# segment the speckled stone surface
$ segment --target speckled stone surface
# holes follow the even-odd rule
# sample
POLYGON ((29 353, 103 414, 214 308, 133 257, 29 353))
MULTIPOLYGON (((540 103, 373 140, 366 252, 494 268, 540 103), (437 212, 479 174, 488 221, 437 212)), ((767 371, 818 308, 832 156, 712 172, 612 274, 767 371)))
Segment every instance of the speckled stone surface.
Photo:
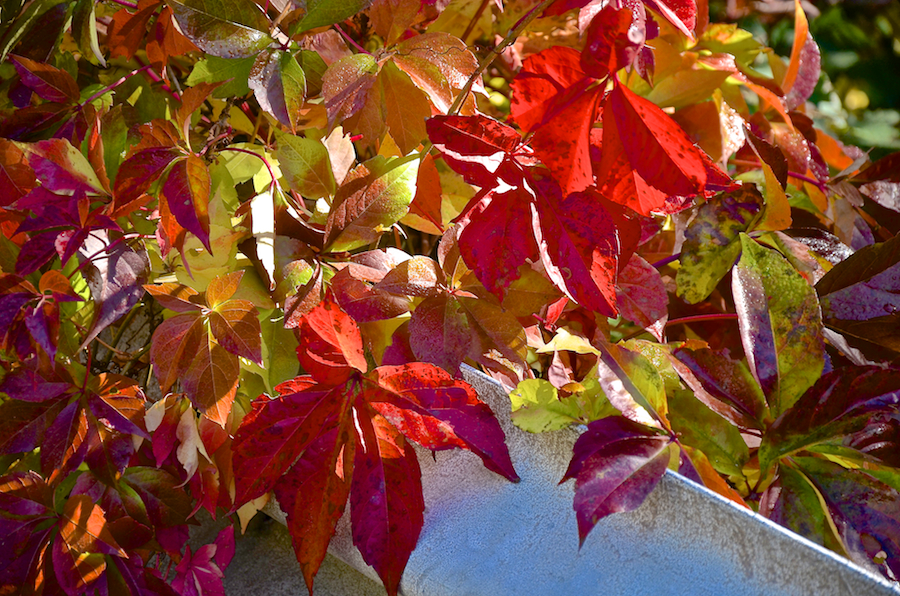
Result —
MULTIPOLYGON (((522 595, 680 595, 701 596, 852 595, 857 596, 900 595, 899 588, 670 472, 638 511, 610 516, 598 523, 579 552, 575 516, 572 510, 573 482, 556 486, 566 468, 577 433, 573 430, 537 435, 522 432, 510 424, 508 398, 495 383, 468 370, 467 378, 496 412, 506 432, 512 458, 522 481, 515 485, 486 470, 476 456, 462 451, 439 452, 434 461, 429 452, 420 452, 426 508, 424 529, 404 575, 400 592, 407 596, 522 595)), ((372 579, 378 578, 352 545, 348 515, 344 515, 329 552, 372 579)), ((251 593, 228 590, 230 595, 251 593)))

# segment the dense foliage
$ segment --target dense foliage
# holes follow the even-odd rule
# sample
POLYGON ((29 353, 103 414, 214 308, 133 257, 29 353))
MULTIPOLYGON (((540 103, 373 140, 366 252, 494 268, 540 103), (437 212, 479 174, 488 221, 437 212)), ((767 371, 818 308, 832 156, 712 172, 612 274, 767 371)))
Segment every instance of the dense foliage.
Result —
POLYGON ((515 424, 532 433, 585 424, 564 479, 573 479, 580 541, 604 515, 637 508, 668 467, 891 579, 900 569, 900 153, 873 160, 823 130, 821 54, 799 2, 790 21, 794 36, 784 59, 736 25, 709 23, 706 4, 685 0, 144 0, 8 0, 0 6, 0 528, 0 592, 27 594, 217 594, 234 549, 234 527, 194 553, 186 546, 189 526, 201 508, 242 528, 275 493, 309 589, 348 501, 354 542, 394 595, 424 522, 417 450, 469 449, 494 473, 518 481, 497 420, 460 375, 463 362, 480 367, 509 389, 515 424))

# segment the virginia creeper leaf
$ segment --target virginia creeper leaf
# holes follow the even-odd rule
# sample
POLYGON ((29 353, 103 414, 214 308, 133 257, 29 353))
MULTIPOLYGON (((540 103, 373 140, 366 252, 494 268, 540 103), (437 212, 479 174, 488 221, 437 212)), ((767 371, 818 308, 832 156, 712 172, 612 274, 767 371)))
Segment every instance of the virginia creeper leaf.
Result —
POLYGON ((341 22, 357 13, 369 4, 370 0, 308 0, 305 4, 306 14, 293 29, 294 34, 320 27, 327 26, 341 22))
POLYGON ((278 141, 278 146, 275 153, 283 173, 291 189, 295 190, 305 197, 315 199, 334 195, 336 186, 328 151, 324 144, 320 141, 280 132, 276 137, 278 141))
POLYGON ((202 158, 192 154, 174 164, 170 170, 162 187, 162 196, 165 200, 169 210, 180 226, 192 233, 201 241, 208 251, 212 252, 210 240, 208 208, 210 196, 211 180, 208 169, 202 158))
POLYGON ((616 289, 617 303, 620 314, 649 332, 659 341, 663 341, 668 314, 668 296, 660 274, 655 268, 638 255, 633 255, 624 269, 620 272, 616 289))
POLYGON ((386 111, 386 120, 391 136, 397 144, 402 154, 407 155, 427 138, 425 122, 431 115, 431 107, 424 92, 414 85, 408 75, 404 73, 391 61, 383 66, 378 78, 382 88, 386 111))
POLYGON ((668 464, 669 456, 667 448, 670 441, 668 437, 657 434, 653 429, 618 416, 613 416, 589 423, 587 431, 578 438, 573 449, 573 457, 561 482, 575 478, 575 496, 573 504, 579 529, 579 544, 583 545, 588 534, 598 521, 609 514, 634 510, 640 506, 662 477, 668 464))
POLYGON ((818 379, 823 369, 825 357, 820 310, 815 292, 795 269, 779 253, 763 247, 742 233, 742 254, 733 274, 733 291, 742 343, 751 370, 766 395, 767 401, 775 416, 785 411, 818 379))
POLYGON ((326 299, 300 319, 300 343, 297 349, 297 353, 302 365, 318 382, 331 385, 342 382, 354 370, 365 372, 368 368, 363 349, 362 337, 355 322, 332 301, 326 299))
POLYGON ((874 414, 895 412, 900 402, 900 377, 894 369, 882 369, 874 367, 848 367, 833 371, 823 376, 788 410, 775 421, 763 438, 759 454, 762 470, 770 462, 783 455, 828 439, 843 437, 862 430, 874 414))
POLYGON ((687 391, 676 390, 668 395, 669 414, 672 425, 672 430, 678 434, 679 441, 701 450, 708 458, 713 467, 723 474, 740 476, 744 465, 749 459, 749 450, 738 428, 711 410, 687 391))
POLYGON ((248 83, 262 109, 271 114, 280 122, 292 130, 297 128, 298 120, 306 95, 306 80, 304 72, 292 54, 278 50, 274 50, 259 55, 250 70, 248 83))
POLYGON ((223 58, 243 58, 255 55, 274 41, 266 33, 269 29, 269 21, 256 5, 235 0, 168 0, 181 32, 199 48, 211 55, 223 58))

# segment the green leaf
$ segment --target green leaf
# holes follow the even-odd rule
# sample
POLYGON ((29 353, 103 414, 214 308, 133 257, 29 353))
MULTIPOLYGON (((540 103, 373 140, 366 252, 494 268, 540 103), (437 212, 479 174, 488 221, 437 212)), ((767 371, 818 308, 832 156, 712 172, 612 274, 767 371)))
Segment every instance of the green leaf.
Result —
POLYGON ((187 80, 189 87, 202 83, 216 83, 225 81, 225 84, 218 87, 212 93, 213 97, 223 98, 246 95, 250 90, 248 82, 254 61, 253 57, 234 59, 220 58, 216 56, 210 55, 195 64, 193 69, 187 80))
POLYGON ((803 393, 812 386, 822 373, 825 361, 823 330, 819 305, 815 291, 779 252, 763 247, 746 235, 741 233, 742 256, 734 271, 732 285, 741 338, 750 368, 760 385, 775 416, 792 406, 803 393))
POLYGON ((98 41, 94 0, 78 0, 74 10, 72 25, 72 33, 83 55, 89 59, 95 58, 90 62, 94 62, 105 68, 106 63, 98 41))
POLYGON ((687 227, 681 255, 681 266, 677 273, 677 295, 690 304, 696 304, 706 299, 732 267, 740 252, 739 234, 749 230, 761 211, 763 199, 753 185, 746 185, 740 191, 721 195, 712 199, 701 206, 687 227))
POLYGON ((261 107, 283 124, 295 131, 300 110, 305 100, 306 88, 306 81, 304 72, 292 54, 278 50, 273 50, 259 56, 253 65, 248 83, 261 107))
POLYGON ((329 26, 341 22, 357 13, 367 6, 371 0, 307 0, 303 3, 306 9, 306 15, 292 30, 292 34, 300 33, 315 28, 329 26))
POLYGON ((209 54, 222 58, 244 58, 255 55, 274 41, 268 34, 269 21, 254 3, 241 0, 167 0, 182 33, 198 47, 209 54))
POLYGON ((523 430, 534 433, 558 430, 574 423, 586 423, 617 414, 615 409, 606 398, 597 379, 596 370, 592 370, 576 389, 581 389, 566 397, 559 398, 557 389, 548 381, 540 379, 529 379, 522 381, 510 395, 512 406, 511 418, 515 425, 523 430))
POLYGON ((359 166, 348 175, 347 179, 338 191, 326 225, 326 244, 332 251, 345 251, 372 243, 384 232, 405 215, 414 196, 418 162, 414 159, 395 166, 396 159, 389 161, 379 156, 359 166))
POLYGON ((283 173, 291 189, 296 191, 306 198, 315 199, 335 195, 336 187, 328 151, 324 144, 320 141, 285 133, 277 133, 278 146, 275 153, 283 173))
POLYGON ((730 423, 696 399, 690 391, 678 390, 669 395, 668 402, 670 409, 669 414, 673 429, 679 436, 679 441, 702 451, 716 470, 724 474, 733 475, 741 475, 743 466, 749 459, 749 450, 737 427, 730 423))
POLYGON ((844 549, 831 528, 829 517, 824 508, 824 503, 808 478, 801 472, 782 465, 776 480, 764 494, 760 502, 760 513, 775 522, 818 544, 839 552, 844 549))

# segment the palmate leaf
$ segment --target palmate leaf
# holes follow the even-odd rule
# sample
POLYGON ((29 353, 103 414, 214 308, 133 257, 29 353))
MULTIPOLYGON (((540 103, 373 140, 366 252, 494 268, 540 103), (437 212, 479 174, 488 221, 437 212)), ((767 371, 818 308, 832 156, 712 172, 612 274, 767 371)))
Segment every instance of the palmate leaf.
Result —
POLYGON ((206 292, 205 301, 209 308, 203 310, 199 295, 191 289, 177 284, 147 285, 143 286, 164 305, 181 313, 164 321, 154 332, 150 352, 151 361, 156 369, 161 391, 165 393, 178 381, 196 407, 215 423, 224 428, 236 394, 240 370, 239 356, 261 364, 261 328, 256 309, 251 301, 232 298, 243 275, 243 270, 212 279, 206 292))
POLYGON ((257 401, 234 438, 234 465, 237 482, 237 505, 274 487, 288 514, 288 522, 297 554, 310 588, 349 493, 354 540, 367 562, 375 567, 390 594, 396 594, 400 576, 421 529, 423 508, 418 463, 404 436, 434 450, 464 447, 479 455, 487 467, 513 480, 517 479, 504 444, 503 432, 487 407, 476 398, 472 388, 430 364, 418 363, 393 367, 382 367, 365 376, 357 370, 338 385, 323 385, 306 376, 280 385, 283 395, 272 400, 257 401))
POLYGON ((573 504, 578 525, 580 546, 599 520, 613 513, 631 511, 640 506, 662 477, 670 460, 667 448, 670 442, 670 437, 658 434, 656 430, 618 416, 612 416, 590 423, 586 432, 581 435, 575 443, 573 457, 561 482, 575 478, 575 496, 573 504))

